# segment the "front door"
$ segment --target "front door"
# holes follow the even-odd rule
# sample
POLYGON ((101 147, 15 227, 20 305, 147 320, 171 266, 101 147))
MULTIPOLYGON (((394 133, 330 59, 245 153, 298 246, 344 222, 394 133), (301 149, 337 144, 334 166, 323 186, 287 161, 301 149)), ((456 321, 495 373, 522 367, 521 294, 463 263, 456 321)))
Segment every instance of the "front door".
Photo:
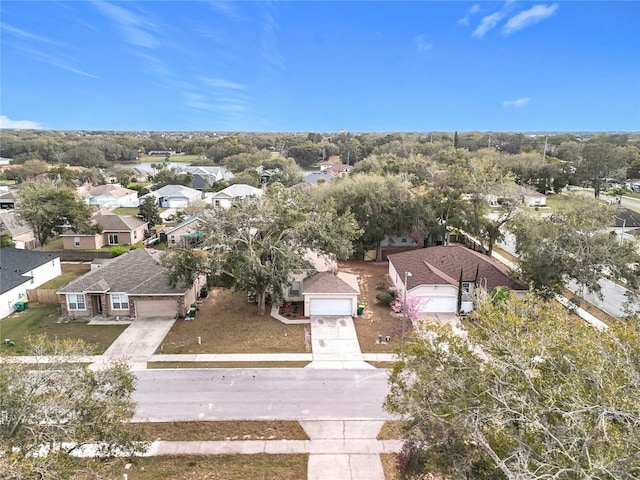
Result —
POLYGON ((93 297, 93 302, 94 308, 93 306, 94 315, 101 315, 103 310, 102 303, 102 296, 100 295, 96 295, 94 296, 93 297))

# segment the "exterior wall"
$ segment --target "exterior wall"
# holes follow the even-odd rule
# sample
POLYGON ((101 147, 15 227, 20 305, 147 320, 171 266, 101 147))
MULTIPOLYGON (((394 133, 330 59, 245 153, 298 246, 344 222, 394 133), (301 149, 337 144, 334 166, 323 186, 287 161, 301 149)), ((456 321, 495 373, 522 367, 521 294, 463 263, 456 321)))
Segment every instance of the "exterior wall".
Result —
POLYGON ((124 196, 119 199, 119 206, 122 207, 137 207, 139 203, 138 197, 138 193, 136 191, 135 193, 129 194, 124 196))
POLYGON ((167 244, 169 247, 174 246, 181 245, 183 239, 183 235, 187 233, 193 233, 198 231, 197 222, 193 222, 174 230, 167 234, 167 244), (174 237, 174 241, 171 240, 172 235, 174 237))
POLYGON ((89 317, 93 315, 93 299, 91 295, 85 295, 85 310, 69 310, 67 306, 67 294, 59 294, 61 309, 61 314, 64 316, 68 316, 74 318, 82 318, 89 317))
POLYGON ((413 239, 409 234, 401 235, 394 235, 385 235, 384 239, 380 243, 382 247, 392 246, 393 247, 413 247, 421 245, 413 239))
POLYGON ((544 196, 531 196, 525 195, 524 198, 524 203, 528 206, 532 207, 539 206, 546 206, 546 197, 544 196))
POLYGON ((102 235, 103 239, 102 240, 104 245, 129 245, 133 244, 133 243, 137 243, 143 239, 144 235, 141 236, 139 241, 137 238, 134 242, 132 238, 132 233, 128 231, 105 231, 102 235), (118 235, 118 243, 109 243, 109 235, 118 235))
POLYGON ((84 235, 79 235, 79 245, 75 246, 75 240, 76 236, 63 236, 63 249, 99 249, 105 244, 101 235, 90 236, 84 235))
POLYGON ((12 238, 16 245, 15 248, 23 249, 27 249, 27 250, 35 248, 36 244, 35 237, 33 232, 28 232, 16 236, 12 238))
POLYGON ((165 208, 186 208, 189 204, 189 200, 184 197, 174 197, 172 198, 164 198, 160 199, 160 207, 165 208))
POLYGON ((427 301, 424 305, 421 306, 420 310, 424 312, 455 312, 457 308, 457 287, 450 285, 421 285, 408 290, 407 295, 419 298, 430 299, 430 298, 434 299, 431 304, 427 301), (436 297, 439 304, 446 298, 448 306, 446 309, 436 308, 438 306, 434 304, 436 297))
POLYGON ((0 295, 0 319, 5 317, 11 314, 15 309, 15 303, 19 301, 23 300, 27 298, 27 289, 32 287, 29 281, 12 289, 0 295))
POLYGON ((352 303, 351 310, 351 316, 353 317, 357 316, 357 294, 343 294, 343 295, 332 293, 323 294, 317 293, 312 294, 305 294, 304 299, 304 316, 306 317, 310 316, 310 305, 311 299, 341 299, 350 298, 352 303))
POLYGON ((309 276, 309 272, 304 272, 298 274, 292 275, 291 278, 292 282, 296 281, 300 283, 300 294, 297 296, 290 296, 289 291, 290 287, 285 287, 283 290, 283 297, 285 301, 296 302, 304 301, 304 298, 302 294, 302 284, 304 279, 309 276))

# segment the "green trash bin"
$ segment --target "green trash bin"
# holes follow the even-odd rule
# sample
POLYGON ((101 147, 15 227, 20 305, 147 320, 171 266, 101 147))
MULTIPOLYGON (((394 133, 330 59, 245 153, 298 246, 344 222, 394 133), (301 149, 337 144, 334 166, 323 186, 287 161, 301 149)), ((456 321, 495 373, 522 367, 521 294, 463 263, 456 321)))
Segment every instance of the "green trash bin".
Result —
POLYGON ((364 310, 364 302, 360 301, 358 301, 357 306, 357 313, 358 315, 362 315, 364 310))
POLYGON ((15 303, 15 307, 17 312, 21 312, 25 310, 26 309, 26 305, 25 302, 20 301, 15 303))
POLYGON ((192 303, 190 306, 188 313, 188 317, 191 318, 195 318, 197 311, 197 305, 196 303, 192 303))

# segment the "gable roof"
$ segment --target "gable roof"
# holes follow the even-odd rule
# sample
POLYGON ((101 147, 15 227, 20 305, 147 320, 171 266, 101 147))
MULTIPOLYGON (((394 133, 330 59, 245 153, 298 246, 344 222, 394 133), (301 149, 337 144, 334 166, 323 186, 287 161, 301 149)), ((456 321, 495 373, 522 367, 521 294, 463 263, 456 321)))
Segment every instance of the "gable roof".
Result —
POLYGON ((24 274, 42 265, 59 257, 60 256, 50 252, 44 252, 18 249, 9 247, 0 248, 0 293, 4 293, 30 280, 32 276, 24 276, 24 274))
MULTIPOLYGON (((102 211, 94 215, 93 218, 94 223, 102 226, 102 232, 130 232, 147 224, 148 223, 138 217, 130 216, 121 216, 111 212, 106 212, 102 211)), ((69 236, 87 235, 85 234, 79 234, 71 230, 69 230, 60 235, 62 237, 69 236)), ((91 234, 87 236, 95 236, 91 234)))
POLYGON ((165 270, 159 263, 160 252, 143 248, 132 250, 111 260, 95 270, 89 272, 73 281, 63 288, 59 289, 58 293, 105 292, 120 292, 132 295, 183 295, 186 289, 177 287, 171 287, 168 283, 165 270))
POLYGON ((181 222, 172 227, 166 228, 161 232, 167 235, 188 225, 192 223, 195 223, 194 227, 197 227, 201 219, 200 217, 200 213, 198 213, 187 217, 181 222))
POLYGON ((203 194, 198 190, 192 188, 180 185, 166 185, 145 195, 140 198, 153 197, 157 198, 164 197, 185 197, 190 199, 193 198, 200 198, 203 194))
POLYGON ((128 195, 137 194, 137 191, 124 188, 118 184, 108 184, 104 185, 101 185, 94 187, 89 190, 91 197, 102 196, 112 196, 118 198, 124 197, 128 195))
POLYGON ((353 166, 346 164, 336 164, 327 169, 329 172, 336 173, 350 172, 353 170, 353 166))
POLYGON ((526 286, 520 282, 509 277, 507 270, 488 256, 458 245, 449 246, 436 246, 389 255, 388 259, 398 273, 411 272, 412 276, 407 278, 407 289, 411 289, 420 285, 441 285, 445 284, 457 287, 461 269, 463 282, 473 282, 478 271, 478 281, 488 292, 497 286, 506 286, 513 290, 527 290, 526 286))
POLYGON ((232 198, 243 198, 249 196, 261 196, 265 193, 260 189, 247 184, 234 184, 227 187, 222 190, 211 195, 211 198, 215 198, 219 196, 226 196, 232 198))
POLYGON ((13 211, 0 211, 0 233, 6 232, 12 237, 26 233, 32 232, 31 227, 27 223, 22 220, 22 218, 13 211))
POLYGON ((314 293, 347 294, 360 294, 357 278, 355 275, 342 272, 335 274, 328 272, 320 272, 303 280, 302 291, 303 294, 314 293))

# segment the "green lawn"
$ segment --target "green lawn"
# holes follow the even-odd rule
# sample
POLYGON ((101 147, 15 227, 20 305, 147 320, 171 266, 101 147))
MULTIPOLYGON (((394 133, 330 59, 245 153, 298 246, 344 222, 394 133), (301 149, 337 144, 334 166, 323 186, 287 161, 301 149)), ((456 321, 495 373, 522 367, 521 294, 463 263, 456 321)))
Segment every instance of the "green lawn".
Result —
POLYGON ((67 285, 69 283, 83 274, 90 271, 90 265, 85 263, 78 264, 72 263, 62 263, 61 266, 62 274, 39 287, 43 289, 57 289, 67 285))
POLYGON ((126 327, 126 325, 116 325, 88 326, 86 322, 56 323, 61 314, 59 305, 31 305, 25 311, 14 313, 0 321, 0 339, 11 339, 17 344, 13 347, 5 346, 3 341, 0 347, 0 351, 10 354, 21 355, 25 353, 26 342, 28 337, 43 334, 52 339, 80 339, 89 345, 91 354, 101 354, 107 349, 126 327))
MULTIPOLYGON (((190 163, 195 161, 201 158, 197 155, 173 155, 169 157, 169 162, 184 163, 190 163)), ((140 155, 138 161, 142 163, 149 162, 162 164, 165 158, 166 157, 158 156, 140 155)))
POLYGON ((120 207, 113 210, 112 210, 115 214, 123 216, 137 216, 139 212, 139 208, 137 207, 120 207))
POLYGON ((53 240, 49 240, 44 246, 40 248, 40 250, 45 251, 56 251, 63 250, 63 240, 62 238, 58 238, 53 240))

